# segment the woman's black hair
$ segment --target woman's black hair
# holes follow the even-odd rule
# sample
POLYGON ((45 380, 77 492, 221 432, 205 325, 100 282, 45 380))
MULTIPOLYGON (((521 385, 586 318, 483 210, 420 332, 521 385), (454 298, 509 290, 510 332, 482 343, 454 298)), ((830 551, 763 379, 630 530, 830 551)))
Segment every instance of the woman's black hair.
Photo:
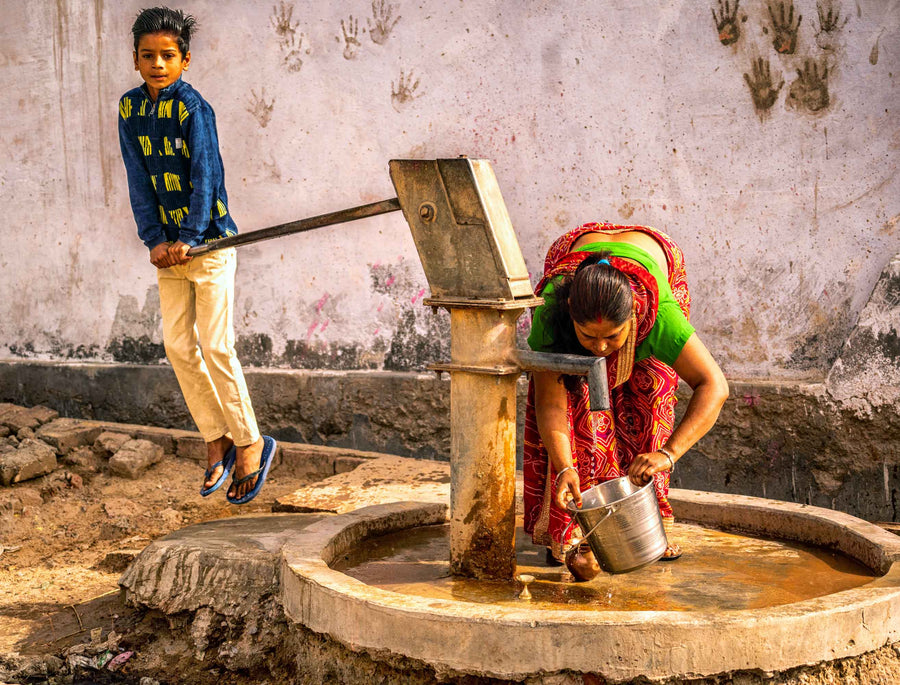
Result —
POLYGON ((183 58, 190 49, 190 40, 196 29, 197 23, 192 15, 187 15, 181 10, 174 10, 167 7, 156 7, 148 9, 141 10, 132 27, 132 31, 134 38, 134 50, 138 50, 140 38, 145 35, 160 33, 170 34, 175 38, 183 58))
MULTIPOLYGON (((617 325, 623 324, 631 318, 633 299, 630 283, 626 275, 609 264, 610 252, 598 252, 590 255, 583 260, 573 275, 565 277, 555 288, 543 315, 543 322, 553 337, 551 352, 589 356, 593 355, 579 343, 572 322, 585 323, 601 319, 610 321, 617 325)), ((580 377, 564 375, 563 382, 569 392, 577 392, 580 377)))

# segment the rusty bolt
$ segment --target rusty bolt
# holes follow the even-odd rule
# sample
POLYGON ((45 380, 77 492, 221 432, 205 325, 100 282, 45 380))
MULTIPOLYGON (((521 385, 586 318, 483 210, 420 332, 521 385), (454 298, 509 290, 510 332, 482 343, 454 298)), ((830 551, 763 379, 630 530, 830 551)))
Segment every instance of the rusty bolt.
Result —
POLYGON ((430 202, 423 202, 419 208, 419 217, 425 222, 429 223, 435 220, 436 214, 436 208, 434 204, 430 202))

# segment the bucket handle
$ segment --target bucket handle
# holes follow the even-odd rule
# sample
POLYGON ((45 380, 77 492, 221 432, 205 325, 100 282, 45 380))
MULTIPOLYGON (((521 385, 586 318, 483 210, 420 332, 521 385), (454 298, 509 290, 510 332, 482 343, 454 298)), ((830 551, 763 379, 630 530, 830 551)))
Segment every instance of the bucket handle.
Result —
MULTIPOLYGON (((610 516, 616 512, 619 509, 612 504, 605 515, 586 533, 579 539, 572 542, 572 546, 578 546, 585 540, 610 516)), ((576 521, 575 516, 572 516, 570 521, 564 530, 561 536, 561 539, 565 539, 567 533, 576 521)))

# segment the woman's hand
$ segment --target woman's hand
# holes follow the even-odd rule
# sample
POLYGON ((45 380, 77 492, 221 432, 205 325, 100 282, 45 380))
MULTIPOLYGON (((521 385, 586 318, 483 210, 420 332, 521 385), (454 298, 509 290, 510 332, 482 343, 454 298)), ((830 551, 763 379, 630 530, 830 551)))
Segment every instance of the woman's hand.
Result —
POLYGON ((643 486, 651 480, 655 474, 669 470, 673 467, 669 459, 663 452, 656 451, 647 453, 639 454, 634 460, 628 470, 628 476, 632 483, 639 486, 643 486))
POLYGON ((556 488, 556 492, 554 502, 559 509, 566 510, 566 505, 569 500, 574 500, 576 507, 580 508, 582 503, 580 485, 580 481, 577 470, 572 467, 562 471, 557 475, 556 488))

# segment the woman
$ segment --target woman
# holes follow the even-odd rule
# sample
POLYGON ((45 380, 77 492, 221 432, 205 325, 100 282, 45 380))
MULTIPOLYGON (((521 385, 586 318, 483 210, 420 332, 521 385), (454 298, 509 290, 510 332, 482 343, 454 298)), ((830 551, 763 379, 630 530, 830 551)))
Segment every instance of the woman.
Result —
MULTIPOLYGON (((670 469, 712 427, 729 392, 722 372, 688 321, 690 300, 681 249, 667 236, 648 227, 589 223, 564 235, 551 246, 537 290, 546 302, 535 310, 529 344, 536 351, 590 355, 606 358, 612 411, 590 412, 585 378, 535 371, 529 387, 525 429, 525 527, 536 544, 548 545, 548 563, 561 563, 566 543, 562 536, 569 520, 564 507, 569 498, 581 505, 581 492, 599 483, 626 475, 638 485, 653 479, 665 528, 670 531, 674 516, 667 499, 670 469), (680 375, 694 390, 682 421, 674 428, 675 393, 680 375)), ((671 540, 663 559, 677 559, 682 551, 671 540)))

